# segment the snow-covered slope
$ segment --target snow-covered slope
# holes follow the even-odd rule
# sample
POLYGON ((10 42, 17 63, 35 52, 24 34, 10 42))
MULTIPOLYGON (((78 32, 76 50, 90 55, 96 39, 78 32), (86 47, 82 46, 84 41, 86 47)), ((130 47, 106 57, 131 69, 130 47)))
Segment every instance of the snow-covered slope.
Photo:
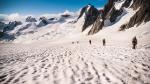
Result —
MULTIPOLYGON (((74 37, 76 38, 80 37, 85 36, 88 34, 94 34, 98 32, 104 35, 105 35, 103 31, 107 30, 111 32, 107 32, 107 36, 113 33, 113 34, 118 33, 116 34, 125 33, 118 30, 122 30, 118 28, 121 28, 119 27, 127 28, 126 26, 130 25, 128 26, 136 25, 135 22, 131 25, 130 21, 132 21, 131 19, 132 17, 134 21, 133 15, 134 17, 140 9, 133 10, 132 5, 135 5, 139 3, 137 2, 138 3, 131 1, 133 0, 120 0, 112 1, 114 0, 109 0, 109 1, 104 8, 104 12, 102 15, 102 17, 99 17, 98 13, 99 14, 97 9, 92 5, 88 5, 82 8, 80 14, 67 11, 63 12, 65 13, 55 14, 45 14, 38 17, 32 15, 23 17, 18 14, 10 14, 5 22, 7 26, 8 22, 7 20, 12 21, 13 19, 17 20, 21 20, 22 25, 17 25, 16 23, 18 22, 12 22, 10 23, 15 23, 15 25, 9 29, 9 26, 7 27, 8 29, 6 32, 7 33, 6 36, 8 37, 9 35, 13 37, 11 40, 12 42, 17 43, 29 43, 41 41, 45 41, 54 42, 58 40, 63 39, 74 37), (86 11, 90 13, 91 16, 90 17, 86 16, 86 11), (95 18, 97 19, 93 18, 91 17, 97 17, 95 18), (94 19, 95 19, 93 22, 92 19, 94 19), (91 19, 87 19, 90 18, 91 18, 91 19), (126 6, 127 4, 127 8, 126 6), (79 18, 78 16, 79 14, 79 18)), ((5 41, 5 37, 1 39, 3 40, 1 41, 5 41)), ((147 22, 143 22, 143 26, 147 22)), ((10 41, 8 38, 6 41, 10 41)), ((141 30, 141 32, 144 31, 146 30, 141 30)), ((101 35, 99 37, 103 38, 101 35)), ((131 38, 134 36, 132 35, 130 38, 131 38)), ((144 3, 144 1, 141 2, 144 3)), ((147 13, 146 17, 148 15, 147 13)), ((140 4, 139 7, 141 6, 140 4)))
MULTIPOLYGON (((127 0, 119 0, 115 4, 116 10, 121 10, 121 14, 118 14, 114 22, 111 22, 109 17, 104 19, 97 17, 95 24, 89 25, 82 33, 82 28, 86 20, 84 13, 78 20, 77 18, 79 14, 67 12, 57 15, 49 14, 43 15, 37 18, 33 17, 28 18, 28 22, 24 19, 20 25, 16 25, 17 22, 11 22, 15 23, 15 27, 12 27, 12 30, 6 31, 7 34, 15 36, 12 42, 6 43, 5 42, 0 44, 0 84, 150 84, 150 31, 149 27, 150 25, 150 21, 144 22, 137 26, 136 24, 128 29, 127 28, 123 31, 120 31, 120 27, 124 24, 127 24, 130 20, 140 9, 135 10, 132 8, 120 8, 127 0), (103 27, 100 31, 96 30, 97 33, 93 35, 88 35, 89 31, 97 26, 98 29, 98 23, 102 21, 99 19, 103 19, 103 27), (136 35, 138 43, 135 50, 132 49, 132 40, 136 35), (106 39, 106 46, 103 46, 102 39, 106 39), (92 40, 90 45, 89 40, 92 40), (39 24, 43 24, 40 27, 39 24)), ((111 2, 107 5, 109 8, 113 0, 108 0, 111 2)), ((9 24, 6 21, 5 24, 9 24)), ((133 2, 129 4, 131 5, 133 2)))
POLYGON ((30 44, 22 45, 16 44, 0 45, 1 54, 0 55, 0 83, 3 84, 37 84, 78 84, 82 83, 87 84, 85 83, 98 84, 115 84, 113 83, 122 84, 148 84, 150 83, 149 79, 150 67, 150 54, 149 49, 140 49, 134 50, 130 48, 125 47, 107 46, 105 47, 101 46, 101 42, 97 42, 92 41, 92 45, 90 45, 87 40, 86 42, 81 42, 78 44, 72 44, 71 42, 64 44, 51 45, 51 44, 48 45, 44 43, 42 44, 30 44))

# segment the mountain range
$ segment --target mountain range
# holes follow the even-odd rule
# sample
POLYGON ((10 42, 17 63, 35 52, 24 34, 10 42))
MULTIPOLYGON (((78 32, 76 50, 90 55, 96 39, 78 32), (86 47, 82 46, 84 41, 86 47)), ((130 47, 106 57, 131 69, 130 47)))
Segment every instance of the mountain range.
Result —
MULTIPOLYGON (((1 42, 24 42, 28 41, 33 42, 41 40, 45 40, 56 41, 60 39, 67 38, 76 37, 76 38, 81 35, 85 36, 86 37, 97 34, 97 33, 102 34, 106 37, 110 37, 111 36, 107 36, 110 34, 115 33, 114 30, 119 33, 127 33, 127 36, 129 32, 125 32, 132 28, 135 32, 130 37, 131 40, 131 37, 136 36, 146 38, 150 37, 149 36, 149 29, 145 28, 141 30, 136 30, 139 29, 137 28, 142 26, 149 25, 150 17, 150 11, 149 7, 150 1, 148 0, 109 0, 107 4, 102 8, 99 9, 94 7, 93 5, 89 4, 83 7, 80 11, 80 12, 75 13, 67 11, 65 13, 49 15, 45 15, 38 17, 31 16, 27 16, 22 19, 17 20, 13 20, 8 18, 7 19, 0 22, 0 37, 1 42), (144 37, 141 33, 141 32, 145 34, 145 32, 148 36, 144 37), (105 30, 107 31, 111 31, 106 33, 108 33, 106 36, 105 34, 105 30), (68 31, 70 35, 68 35, 68 31)), ((10 14, 11 18, 13 17, 10 14)), ((100 34, 99 37, 101 37, 100 34)), ((113 37, 111 37, 111 38, 115 38, 113 37)))

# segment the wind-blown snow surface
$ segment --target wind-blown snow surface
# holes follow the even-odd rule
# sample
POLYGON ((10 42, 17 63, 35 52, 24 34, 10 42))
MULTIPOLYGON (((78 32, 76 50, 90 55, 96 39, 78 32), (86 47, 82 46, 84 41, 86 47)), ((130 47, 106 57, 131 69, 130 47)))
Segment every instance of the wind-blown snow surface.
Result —
MULTIPOLYGON (((81 28, 84 21, 84 17, 81 17, 77 23, 71 22, 75 20, 74 18, 67 19, 67 21, 62 23, 58 22, 54 24, 49 24, 40 28, 35 28, 33 23, 32 28, 22 31, 20 36, 18 36, 13 42, 15 43, 8 43, 0 44, 0 84, 60 84, 150 84, 150 41, 149 36, 150 38, 150 32, 149 28, 150 22, 144 23, 140 26, 131 28, 124 31, 118 31, 120 26, 128 22, 130 18, 134 15, 135 11, 131 9, 124 9, 124 13, 119 17, 123 17, 117 19, 118 21, 112 25, 106 21, 105 23, 105 27, 100 31, 96 34, 92 36, 86 36, 91 27, 87 28, 82 34, 81 32, 81 28), (138 42, 137 49, 135 50, 131 49, 132 45, 131 43, 133 36, 137 36, 138 42), (106 46, 102 46, 102 40, 104 37, 106 40, 106 46), (90 38, 92 41, 92 46, 88 42, 90 38), (26 33, 31 30, 35 33, 26 33)), ((8 33, 14 33, 20 29, 17 27, 12 31, 8 33)))
POLYGON ((148 84, 150 83, 149 78, 150 80, 150 54, 149 49, 143 49, 133 50, 129 48, 123 47, 110 46, 104 47, 99 44, 93 42, 91 46, 86 42, 83 43, 77 44, 68 43, 61 45, 51 45, 39 46, 40 44, 33 45, 29 44, 23 45, 16 44, 16 45, 12 44, 4 45, 2 44, 0 47, 1 51, 0 58, 0 80, 1 84, 23 84, 21 83, 30 84, 148 84))

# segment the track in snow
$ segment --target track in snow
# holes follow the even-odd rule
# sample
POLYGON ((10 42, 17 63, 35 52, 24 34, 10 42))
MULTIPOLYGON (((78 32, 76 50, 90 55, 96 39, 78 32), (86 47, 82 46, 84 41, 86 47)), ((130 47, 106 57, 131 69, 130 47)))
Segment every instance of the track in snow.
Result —
POLYGON ((149 50, 144 50, 140 49, 138 50, 134 50, 126 48, 118 48, 111 46, 104 47, 96 45, 81 45, 80 44, 76 45, 60 46, 55 47, 37 48, 22 46, 2 45, 0 46, 1 50, 0 59, 0 84, 55 84, 150 84, 150 54, 149 50))

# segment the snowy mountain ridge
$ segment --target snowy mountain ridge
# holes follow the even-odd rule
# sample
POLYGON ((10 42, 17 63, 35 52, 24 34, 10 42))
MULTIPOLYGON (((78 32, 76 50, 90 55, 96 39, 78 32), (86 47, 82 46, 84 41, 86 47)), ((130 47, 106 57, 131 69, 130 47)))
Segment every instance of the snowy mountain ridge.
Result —
MULTIPOLYGON (((23 18, 18 19, 20 17, 18 14, 18 16, 17 21, 13 21, 11 20, 13 15, 11 15, 7 17, 9 18, 11 16, 11 18, 7 20, 4 20, 3 23, 2 21, 0 25, 2 25, 1 27, 1 31, 3 31, 7 33, 9 35, 11 35, 15 37, 11 39, 13 40, 21 36, 24 36, 28 34, 32 34, 36 32, 37 32, 38 29, 42 29, 43 27, 43 29, 47 27, 50 27, 52 25, 56 25, 66 23, 70 24, 75 23, 75 18, 77 15, 77 14, 67 11, 63 12, 65 13, 55 14, 51 14, 41 15, 41 16, 37 18, 33 16, 26 16, 23 18), (16 23, 14 24, 16 25, 11 25, 12 24, 11 23, 16 23), (16 24, 17 23, 20 22, 20 24, 16 24), (10 25, 12 26, 10 28, 10 25)), ((6 42, 8 39, 8 41, 12 41, 11 40, 10 38, 7 39, 7 35, 5 35, 1 38, 5 40, 6 38, 6 42)), ((44 33, 48 33, 47 31, 44 33)), ((13 16, 17 17, 16 15, 13 16)), ((50 29, 52 29, 51 27, 50 29)))
POLYGON ((27 17, 20 21, 19 17, 17 21, 12 21, 0 22, 0 28, 3 28, 4 28, 5 32, 1 29, 0 34, 1 39, 0 48, 0 84, 150 84, 150 27, 150 15, 149 4, 150 0, 109 0, 105 7, 100 9, 95 8, 94 6, 89 4, 83 7, 78 14, 74 13, 65 13, 58 15, 47 14, 38 18, 33 16, 27 17), (137 40, 137 44, 133 50, 133 39, 135 36, 137 40))
MULTIPOLYGON (((39 17, 35 17, 31 15, 21 20, 21 25, 17 25, 17 24, 8 31, 7 30, 7 34, 1 39, 6 38, 4 42, 6 41, 11 42, 9 41, 20 43, 29 42, 47 41, 54 42, 59 40, 62 39, 64 40, 73 39, 85 37, 86 38, 91 37, 93 36, 86 36, 88 35, 92 35, 98 33, 100 38, 105 38, 101 36, 116 38, 114 37, 108 36, 113 33, 114 35, 117 31, 117 35, 118 34, 124 33, 123 30, 127 31, 126 29, 132 25, 133 27, 134 28, 135 23, 136 25, 135 19, 133 22, 132 19, 140 9, 138 8, 140 7, 146 2, 142 1, 141 5, 137 5, 140 4, 135 0, 109 0, 105 7, 98 10, 98 9, 93 6, 94 5, 89 4, 81 9, 80 12, 72 13, 74 12, 65 11, 64 13, 56 14, 48 14, 42 15, 39 17), (106 29, 107 30, 111 31, 106 33, 108 34, 104 34, 106 29), (100 13, 99 10, 103 10, 103 13, 100 13), (135 11, 135 7, 137 8, 135 11), (102 34, 99 33, 101 32, 102 34)), ((139 36, 140 34, 136 33, 140 31, 134 32, 131 37, 130 35, 128 39, 128 40, 132 38, 134 36, 142 37, 144 36, 139 36)), ((144 34, 145 31, 149 32, 150 31, 146 29, 148 28, 146 28, 142 30, 144 34)), ((21 17, 17 14, 14 14, 15 17, 21 17)), ((8 20, 7 22, 2 23, 3 25, 8 24, 8 20)), ((145 23, 141 21, 143 26, 144 26, 145 23)), ((8 16, 12 18, 13 15, 8 16)), ((149 36, 147 36, 143 38, 147 38, 149 36)), ((150 22, 146 23, 149 24, 149 23, 150 22)), ((136 30, 137 29, 133 29, 134 30, 136 30)))

